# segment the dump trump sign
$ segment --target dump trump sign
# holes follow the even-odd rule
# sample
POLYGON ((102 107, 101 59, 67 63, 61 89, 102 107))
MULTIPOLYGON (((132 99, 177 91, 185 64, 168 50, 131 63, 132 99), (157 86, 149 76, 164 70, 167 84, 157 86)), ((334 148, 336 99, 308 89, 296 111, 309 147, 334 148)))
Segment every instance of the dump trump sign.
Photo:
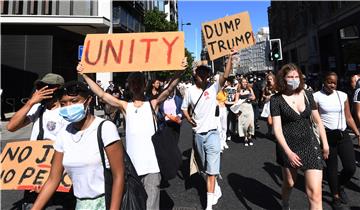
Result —
POLYGON ((207 47, 210 59, 212 60, 229 54, 231 49, 233 48, 237 50, 248 47, 256 43, 255 42, 249 15, 248 12, 243 12, 238 14, 237 14, 218 19, 213 21, 207 22, 202 24, 202 31, 207 47))

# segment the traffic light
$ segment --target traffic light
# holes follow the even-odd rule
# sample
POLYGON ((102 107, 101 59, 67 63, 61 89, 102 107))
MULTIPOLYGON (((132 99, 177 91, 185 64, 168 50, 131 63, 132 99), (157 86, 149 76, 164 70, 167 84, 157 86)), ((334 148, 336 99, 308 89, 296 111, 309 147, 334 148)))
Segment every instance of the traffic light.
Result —
POLYGON ((271 61, 275 61, 282 60, 282 55, 281 40, 279 39, 270 39, 270 59, 271 61))

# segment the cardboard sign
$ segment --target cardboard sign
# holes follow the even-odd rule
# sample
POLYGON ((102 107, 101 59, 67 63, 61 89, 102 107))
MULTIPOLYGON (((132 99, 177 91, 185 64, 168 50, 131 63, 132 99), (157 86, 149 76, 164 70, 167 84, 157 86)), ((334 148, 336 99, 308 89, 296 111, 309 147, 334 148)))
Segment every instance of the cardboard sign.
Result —
POLYGON ((248 12, 243 12, 238 14, 218 19, 213 21, 207 22, 202 24, 202 30, 203 34, 207 47, 210 59, 212 60, 229 54, 231 49, 233 48, 237 50, 248 47, 256 43, 253 34, 250 18, 248 12))
MULTIPOLYGON (((42 186, 46 181, 50 172, 52 157, 54 153, 53 145, 53 141, 44 140, 42 141, 23 141, 7 143, 1 154, 1 165, 2 165, 0 177, 0 190, 33 190, 37 187, 42 186)), ((64 173, 57 191, 64 192, 69 192, 72 183, 68 175, 64 173)))
POLYGON ((181 63, 185 55, 184 46, 184 36, 183 32, 155 32, 150 33, 131 33, 109 34, 88 34, 85 39, 82 60, 81 60, 84 66, 84 73, 103 72, 122 72, 137 71, 182 70, 181 63))

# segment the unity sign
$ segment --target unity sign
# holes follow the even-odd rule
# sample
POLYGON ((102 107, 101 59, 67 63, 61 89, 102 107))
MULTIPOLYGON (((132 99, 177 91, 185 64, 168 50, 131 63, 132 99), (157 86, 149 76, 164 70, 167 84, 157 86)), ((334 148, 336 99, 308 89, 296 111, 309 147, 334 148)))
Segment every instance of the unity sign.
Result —
POLYGON ((87 34, 84 44, 84 48, 81 61, 84 66, 84 73, 105 72, 119 72, 142 71, 179 70, 184 69, 181 65, 183 59, 185 55, 184 42, 184 36, 183 32, 154 32, 150 33, 132 33, 110 34, 87 34))
MULTIPOLYGON (((36 187, 41 186, 45 183, 49 175, 51 166, 51 160, 54 153, 53 145, 53 141, 45 140, 41 141, 23 141, 7 143, 1 154, 1 163, 2 167, 1 169, 0 190, 34 190, 36 187)), ((64 173, 57 191, 64 192, 69 192, 72 183, 68 175, 64 173)))
POLYGON ((237 14, 212 21, 208 22, 202 24, 202 30, 203 34, 207 47, 209 56, 211 60, 221 57, 228 54, 233 47, 236 51, 237 50, 248 47, 256 43, 253 34, 250 19, 248 12, 244 12, 237 14))

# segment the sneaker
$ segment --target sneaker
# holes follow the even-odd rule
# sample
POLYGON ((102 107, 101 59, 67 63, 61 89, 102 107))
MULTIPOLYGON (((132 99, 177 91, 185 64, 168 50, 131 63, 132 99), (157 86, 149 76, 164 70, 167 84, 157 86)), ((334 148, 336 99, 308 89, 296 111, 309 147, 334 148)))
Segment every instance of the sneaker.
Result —
POLYGON ((253 142, 251 138, 249 141, 249 145, 252 146, 255 144, 253 142))
POLYGON ((231 140, 231 136, 228 136, 226 139, 226 141, 230 141, 231 140))
POLYGON ((347 204, 348 204, 349 200, 349 199, 344 189, 344 187, 340 187, 339 192, 339 196, 342 203, 347 204))
POLYGON ((246 147, 250 145, 248 143, 247 140, 244 144, 246 147))
POLYGON ((223 147, 226 149, 230 148, 229 147, 226 142, 223 147))
POLYGON ((213 201, 213 205, 217 204, 218 200, 222 195, 221 189, 217 182, 216 181, 215 186, 213 201))

